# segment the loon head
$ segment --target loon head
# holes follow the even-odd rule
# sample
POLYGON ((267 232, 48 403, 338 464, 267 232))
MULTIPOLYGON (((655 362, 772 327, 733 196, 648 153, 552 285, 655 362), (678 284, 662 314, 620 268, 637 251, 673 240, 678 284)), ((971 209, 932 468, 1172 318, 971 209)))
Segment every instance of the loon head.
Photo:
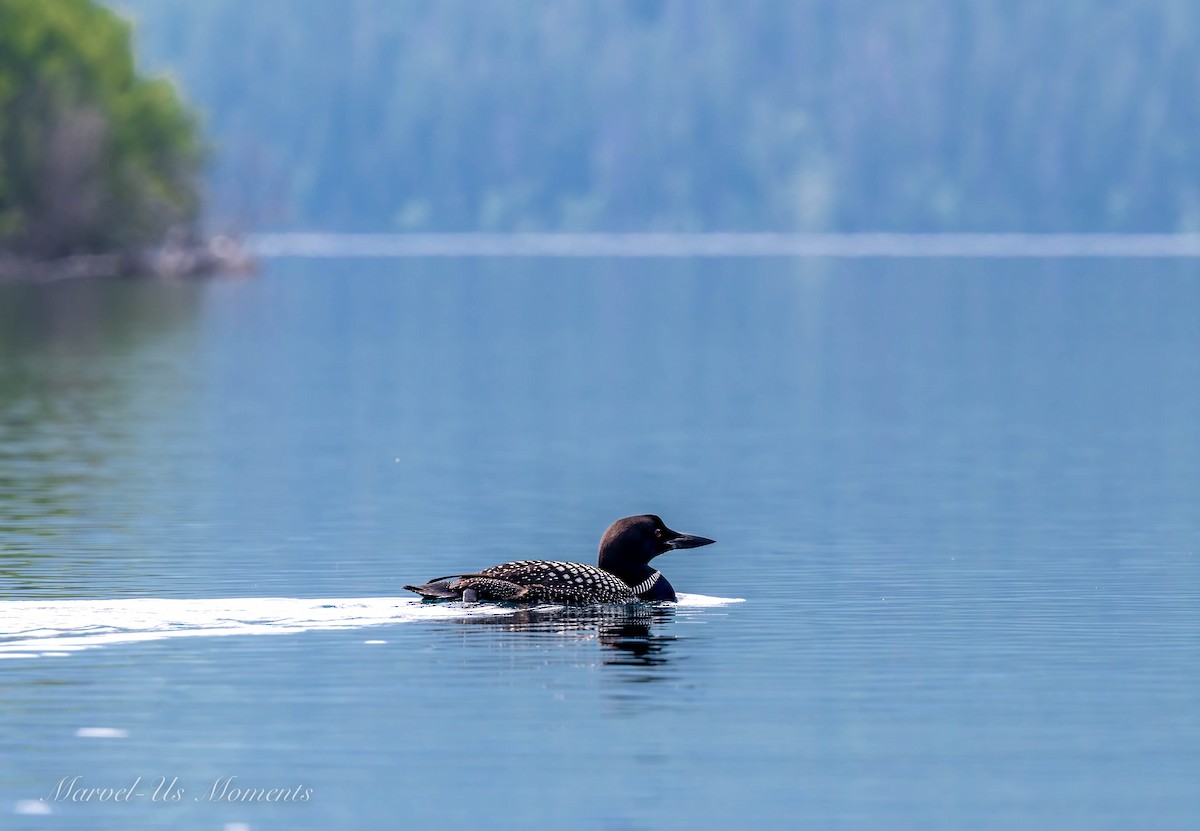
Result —
POLYGON ((653 573, 649 563, 653 558, 670 550, 699 547, 713 543, 712 539, 678 532, 668 528, 657 515, 640 515, 620 519, 610 525, 603 536, 599 548, 599 567, 634 585, 653 573))

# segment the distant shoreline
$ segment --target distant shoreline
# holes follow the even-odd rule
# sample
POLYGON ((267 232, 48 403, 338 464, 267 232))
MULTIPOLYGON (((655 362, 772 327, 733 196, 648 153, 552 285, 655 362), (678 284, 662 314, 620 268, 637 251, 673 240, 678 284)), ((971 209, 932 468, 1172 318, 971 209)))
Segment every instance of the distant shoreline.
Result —
POLYGON ((0 252, 0 282, 24 282, 43 283, 82 279, 142 278, 173 279, 198 278, 221 275, 247 275, 256 269, 256 259, 240 241, 230 236, 217 235, 210 238, 185 243, 171 242, 155 248, 121 252, 78 254, 59 258, 38 258, 0 252))
POLYGON ((744 232, 670 233, 396 233, 392 234, 291 232, 247 234, 246 247, 257 258, 543 257, 587 258, 592 257, 666 258, 717 257, 908 258, 1200 258, 1200 234, 1184 233, 1111 234, 1107 233, 806 233, 744 232))
POLYGON ((220 235, 190 243, 172 243, 142 251, 77 255, 54 259, 29 258, 0 252, 0 282, 51 282, 76 279, 106 279, 128 277, 184 279, 224 275, 246 275, 257 270, 259 259, 377 258, 787 258, 882 259, 895 258, 1114 258, 1181 259, 1200 258, 1200 234, 875 233, 779 233, 769 232, 647 233, 448 232, 438 233, 356 233, 284 232, 249 234, 242 238, 220 235))

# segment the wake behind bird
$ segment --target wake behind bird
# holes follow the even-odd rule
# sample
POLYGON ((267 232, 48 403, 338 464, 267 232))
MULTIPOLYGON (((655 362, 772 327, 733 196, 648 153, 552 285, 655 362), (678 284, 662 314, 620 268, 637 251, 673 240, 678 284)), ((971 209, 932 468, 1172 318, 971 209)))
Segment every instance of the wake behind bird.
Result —
MULTIPOLYGON (((280 635, 316 630, 346 630, 410 622, 452 621, 468 618, 500 617, 517 613, 511 605, 484 603, 426 603, 416 598, 380 597, 346 598, 273 598, 150 599, 30 600, 0 601, 0 658, 56 657, 87 649, 180 637, 247 635, 280 635)), ((693 608, 726 605, 741 600, 680 593, 674 607, 693 608)), ((550 612, 560 607, 545 605, 534 609, 550 612)))

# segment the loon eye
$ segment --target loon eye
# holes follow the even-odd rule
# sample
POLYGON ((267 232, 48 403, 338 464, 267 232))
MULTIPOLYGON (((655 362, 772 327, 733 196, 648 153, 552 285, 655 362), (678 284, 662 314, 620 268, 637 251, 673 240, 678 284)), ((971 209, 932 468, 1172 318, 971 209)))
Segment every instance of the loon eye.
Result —
POLYGON ((661 538, 663 533, 663 532, 661 528, 656 528, 655 531, 655 537, 657 538, 661 538))

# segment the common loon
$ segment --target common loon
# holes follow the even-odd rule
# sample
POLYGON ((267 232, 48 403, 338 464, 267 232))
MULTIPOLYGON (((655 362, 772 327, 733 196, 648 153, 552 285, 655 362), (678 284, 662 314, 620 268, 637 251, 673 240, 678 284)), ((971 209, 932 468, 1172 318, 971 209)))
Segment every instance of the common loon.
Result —
POLYGON ((458 574, 434 579, 423 585, 403 587, 429 599, 461 599, 468 602, 480 600, 519 602, 545 602, 572 605, 641 601, 676 601, 676 594, 668 580, 649 565, 651 559, 669 550, 691 548, 712 544, 714 540, 670 530, 656 515, 641 515, 619 519, 608 527, 600 542, 598 567, 572 562, 524 560, 500 564, 469 574, 458 574))

